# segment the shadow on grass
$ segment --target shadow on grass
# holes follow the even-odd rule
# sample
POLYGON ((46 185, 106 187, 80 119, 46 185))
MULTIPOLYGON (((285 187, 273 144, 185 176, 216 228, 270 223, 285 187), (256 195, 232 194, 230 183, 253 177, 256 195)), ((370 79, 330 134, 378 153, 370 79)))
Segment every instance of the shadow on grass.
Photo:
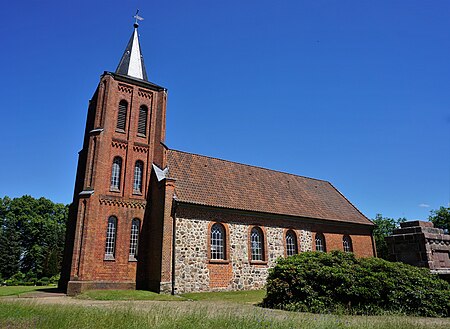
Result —
POLYGON ((65 291, 57 287, 47 287, 43 288, 40 288, 34 291, 39 292, 59 294, 65 294, 65 291))

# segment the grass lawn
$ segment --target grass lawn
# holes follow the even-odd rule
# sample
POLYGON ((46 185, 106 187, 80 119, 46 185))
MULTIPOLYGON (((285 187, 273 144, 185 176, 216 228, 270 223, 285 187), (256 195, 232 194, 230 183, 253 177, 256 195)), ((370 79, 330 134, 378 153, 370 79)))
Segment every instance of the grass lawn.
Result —
POLYGON ((11 296, 18 295, 20 294, 38 290, 49 289, 55 288, 55 286, 0 286, 0 297, 3 296, 11 296))
POLYGON ((185 300, 183 297, 179 296, 166 295, 162 294, 158 294, 153 292, 140 290, 90 290, 92 291, 87 291, 75 297, 79 299, 104 300, 114 301, 117 300, 143 300, 166 301, 170 301, 185 300))
MULTIPOLYGON (((146 291, 89 291, 75 298, 66 297, 50 298, 32 298, 0 299, 0 328, 78 328, 82 329, 111 328, 196 328, 232 329, 269 328, 280 329, 289 328, 320 329, 325 328, 334 329, 346 328, 381 329, 423 329, 427 328, 444 329, 450 328, 450 319, 408 317, 404 316, 357 316, 323 315, 266 309, 252 305, 261 301, 265 294, 264 289, 255 291, 200 293, 184 294, 180 296, 160 295, 146 291)), ((9 296, 47 287, 7 287, 9 296)))
POLYGON ((174 296, 170 295, 159 294, 147 291, 139 290, 90 290, 79 295, 75 298, 82 299, 112 301, 117 300, 132 300, 136 301, 143 300, 166 301, 207 301, 243 303, 256 304, 262 301, 265 295, 265 290, 240 291, 230 292, 214 292, 192 293, 183 294, 174 296))
POLYGON ((181 296, 188 299, 196 301, 222 301, 239 303, 243 303, 256 304, 261 302, 265 296, 267 290, 251 290, 247 291, 220 292, 191 293, 181 294, 181 296))
POLYGON ((77 328, 81 329, 114 328, 185 328, 200 329, 204 328, 227 329, 273 328, 277 329, 294 328, 317 329, 326 328, 333 329, 337 328, 392 329, 420 329, 424 328, 445 329, 450 328, 450 320, 442 319, 431 319, 396 316, 375 316, 371 317, 353 316, 320 315, 263 309, 252 305, 213 302, 209 303, 185 302, 131 301, 126 303, 117 301, 105 302, 109 304, 95 304, 95 301, 85 301, 87 305, 80 305, 36 303, 29 299, 25 300, 9 301, 2 299, 0 303, 0 328, 45 328, 52 329, 77 328))

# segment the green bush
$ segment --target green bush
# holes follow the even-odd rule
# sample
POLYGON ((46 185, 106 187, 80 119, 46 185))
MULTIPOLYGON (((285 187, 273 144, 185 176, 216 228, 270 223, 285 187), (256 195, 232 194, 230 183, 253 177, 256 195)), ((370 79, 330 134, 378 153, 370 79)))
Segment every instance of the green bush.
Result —
POLYGON ((450 284, 432 274, 426 269, 414 267, 406 264, 389 262, 378 258, 366 258, 358 259, 351 253, 344 253, 337 250, 330 253, 308 252, 286 258, 280 258, 275 267, 270 270, 267 285, 267 294, 262 303, 265 307, 321 313, 372 314, 401 313, 410 315, 427 316, 449 316, 450 304, 450 284))
POLYGON ((19 271, 10 278, 4 281, 7 286, 13 286, 22 285, 25 280, 25 274, 19 271))
POLYGON ((42 278, 36 281, 36 285, 39 286, 45 286, 49 285, 49 278, 47 277, 42 277, 42 278))
POLYGON ((49 279, 49 284, 57 284, 60 279, 60 275, 59 273, 53 276, 49 279))

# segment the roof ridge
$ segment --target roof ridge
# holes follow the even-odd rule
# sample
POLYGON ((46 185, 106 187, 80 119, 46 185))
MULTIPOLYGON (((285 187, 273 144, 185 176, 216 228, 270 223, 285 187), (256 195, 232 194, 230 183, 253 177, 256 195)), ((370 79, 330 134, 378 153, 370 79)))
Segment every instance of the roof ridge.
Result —
POLYGON ((321 179, 314 178, 301 175, 294 174, 278 170, 275 170, 262 167, 238 162, 224 159, 221 159, 216 157, 204 155, 178 150, 168 148, 169 151, 174 151, 176 152, 188 154, 201 157, 212 159, 226 162, 245 166, 264 170, 288 175, 313 180, 328 183, 331 185, 333 185, 328 181, 321 179))

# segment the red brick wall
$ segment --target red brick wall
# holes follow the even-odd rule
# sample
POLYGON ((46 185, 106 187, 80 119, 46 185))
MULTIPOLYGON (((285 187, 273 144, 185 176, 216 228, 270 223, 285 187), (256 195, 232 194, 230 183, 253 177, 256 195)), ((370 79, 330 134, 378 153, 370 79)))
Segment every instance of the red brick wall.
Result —
POLYGON ((98 88, 94 95, 89 107, 83 146, 79 159, 78 170, 75 186, 73 208, 69 220, 65 256, 61 286, 65 287, 68 280, 120 282, 136 282, 137 261, 129 261, 131 222, 134 217, 140 219, 143 228, 150 213, 146 209, 152 166, 155 156, 161 162, 163 150, 161 144, 165 135, 165 114, 166 94, 164 90, 144 83, 137 83, 132 80, 106 73, 101 78, 98 88), (107 223, 110 216, 117 217, 116 247, 114 260, 104 260, 107 223), (122 158, 121 178, 119 191, 110 190, 110 180, 113 160, 117 155, 122 158), (137 160, 144 162, 142 186, 142 193, 134 193, 133 188, 134 167, 137 160), (128 106, 125 132, 116 130, 119 102, 126 99, 128 106), (140 105, 147 105, 148 111, 146 136, 138 135, 137 130, 140 105), (94 190, 93 194, 83 199, 78 196, 82 190, 94 190))
POLYGON ((229 287, 230 283, 232 279, 232 263, 225 264, 215 263, 208 263, 209 275, 209 288, 224 288, 229 287))

